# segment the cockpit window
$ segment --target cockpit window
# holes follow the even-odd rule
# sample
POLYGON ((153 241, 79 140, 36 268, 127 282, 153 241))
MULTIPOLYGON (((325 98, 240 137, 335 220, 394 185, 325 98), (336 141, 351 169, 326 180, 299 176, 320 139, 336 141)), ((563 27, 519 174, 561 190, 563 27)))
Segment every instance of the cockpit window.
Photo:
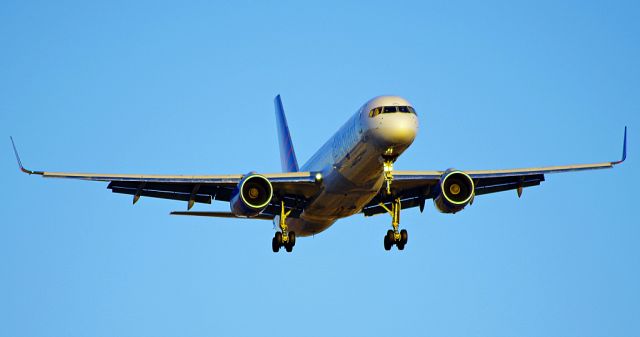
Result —
POLYGON ((409 113, 416 114, 415 110, 410 106, 386 106, 384 107, 377 107, 370 110, 369 115, 371 117, 375 117, 380 114, 383 113, 383 114, 388 113, 398 113, 396 112, 405 113, 409 113))

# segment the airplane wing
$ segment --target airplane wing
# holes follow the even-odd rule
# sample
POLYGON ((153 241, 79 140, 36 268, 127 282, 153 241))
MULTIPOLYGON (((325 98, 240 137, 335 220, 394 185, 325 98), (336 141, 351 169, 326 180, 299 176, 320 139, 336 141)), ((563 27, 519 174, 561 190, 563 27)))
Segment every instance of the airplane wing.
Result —
MULTIPOLYGON (((94 181, 109 182, 107 188, 116 193, 132 195, 134 204, 142 197, 148 197, 187 201, 187 209, 191 209, 194 203, 212 203, 212 200, 229 201, 232 193, 244 175, 240 174, 224 175, 155 175, 133 174, 108 174, 35 171, 27 169, 23 166, 12 138, 12 143, 19 167, 22 172, 32 175, 39 175, 45 178, 62 178, 94 181)), ((291 216, 296 216, 301 213, 307 200, 318 192, 320 188, 319 179, 316 172, 289 172, 285 173, 261 174, 271 182, 273 187, 274 199, 268 207, 261 213, 262 218, 272 217, 280 213, 280 200, 285 201, 285 208, 292 210, 291 216), (281 199, 275 200, 277 195, 281 199)), ((226 217, 223 213, 209 212, 209 214, 194 214, 192 215, 226 217)), ((186 215, 185 212, 175 212, 176 215, 186 215)))
MULTIPOLYGON (((627 130, 625 126, 623 146, 622 160, 610 162, 529 168, 490 170, 480 170, 462 171, 472 178, 475 187, 474 196, 510 190, 517 190, 519 197, 522 193, 523 188, 540 185, 545 179, 545 174, 551 174, 567 172, 610 168, 625 161, 627 150, 627 130)), ((446 171, 394 171, 392 185, 393 195, 400 198, 403 209, 415 207, 420 207, 422 212, 425 200, 437 197, 438 189, 434 188, 439 183, 442 176, 446 171)), ((391 201, 386 195, 383 187, 376 197, 361 211, 365 216, 369 216, 387 212, 380 204, 390 207, 391 201)))

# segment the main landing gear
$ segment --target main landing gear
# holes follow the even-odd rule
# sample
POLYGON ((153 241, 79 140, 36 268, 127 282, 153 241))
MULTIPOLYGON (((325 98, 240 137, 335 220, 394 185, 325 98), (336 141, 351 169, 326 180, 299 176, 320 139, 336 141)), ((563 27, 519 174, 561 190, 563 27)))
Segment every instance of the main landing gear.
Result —
POLYGON ((385 250, 389 251, 393 245, 397 246, 398 250, 404 250, 405 246, 408 241, 408 232, 404 229, 398 230, 399 226, 401 205, 400 198, 393 199, 390 210, 384 203, 380 203, 380 206, 384 208, 392 217, 392 224, 393 230, 388 230, 384 238, 384 246, 385 250))
POLYGON ((292 252, 294 245, 295 247, 296 237, 295 232, 289 232, 286 224, 286 220, 287 216, 291 213, 291 210, 285 212, 284 201, 281 201, 281 212, 279 221, 279 225, 280 231, 276 232, 272 240, 272 249, 274 253, 278 252, 282 246, 288 252, 292 252))

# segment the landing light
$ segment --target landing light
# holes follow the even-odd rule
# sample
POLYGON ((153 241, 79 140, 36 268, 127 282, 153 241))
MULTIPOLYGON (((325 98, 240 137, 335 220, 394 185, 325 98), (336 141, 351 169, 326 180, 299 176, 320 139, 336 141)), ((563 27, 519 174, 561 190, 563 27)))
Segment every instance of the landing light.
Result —
POLYGON ((315 174, 315 178, 316 182, 318 182, 322 181, 323 178, 322 174, 318 172, 318 173, 315 174))

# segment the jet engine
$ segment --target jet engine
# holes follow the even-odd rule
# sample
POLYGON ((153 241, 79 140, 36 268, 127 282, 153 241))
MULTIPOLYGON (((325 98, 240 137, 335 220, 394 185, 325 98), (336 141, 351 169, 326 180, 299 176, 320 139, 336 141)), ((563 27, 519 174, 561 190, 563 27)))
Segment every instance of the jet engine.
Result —
POLYGON ((261 213, 269 204, 273 195, 273 187, 267 178, 261 175, 253 173, 249 173, 242 178, 232 193, 230 203, 231 212, 237 216, 242 217, 254 217, 261 213))
POLYGON ((441 213, 455 213, 461 210, 473 200, 475 187, 472 178, 466 173, 452 169, 448 169, 441 177, 438 186, 437 184, 438 191, 437 196, 433 199, 436 207, 441 213))

